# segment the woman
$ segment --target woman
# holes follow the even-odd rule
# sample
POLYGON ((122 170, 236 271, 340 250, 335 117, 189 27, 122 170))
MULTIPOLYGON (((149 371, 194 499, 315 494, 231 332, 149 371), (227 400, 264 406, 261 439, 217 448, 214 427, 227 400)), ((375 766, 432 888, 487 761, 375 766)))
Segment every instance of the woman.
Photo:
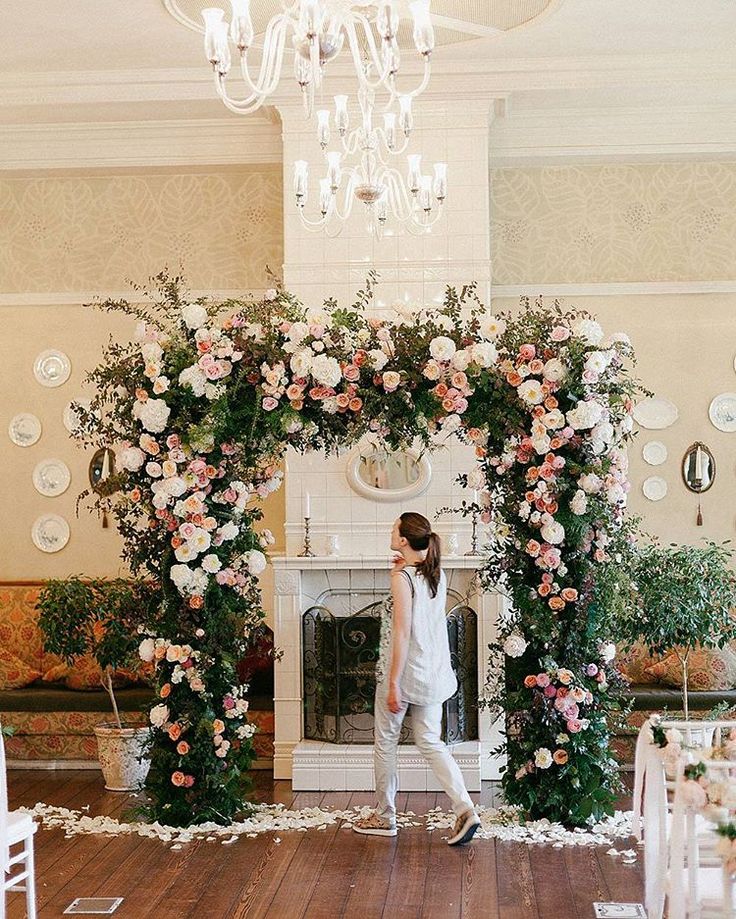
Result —
POLYGON ((450 800, 457 819, 448 842, 451 846, 466 843, 472 839, 480 822, 464 784, 460 769, 441 739, 442 704, 458 689, 451 663, 446 621, 446 578, 440 566, 440 540, 427 519, 418 513, 404 513, 394 524, 390 548, 397 553, 391 574, 392 615, 390 620, 384 617, 376 687, 374 729, 374 768, 378 804, 375 812, 352 825, 356 832, 369 835, 396 836, 395 798, 398 787, 398 741, 404 717, 410 705, 415 744, 426 759, 450 800))

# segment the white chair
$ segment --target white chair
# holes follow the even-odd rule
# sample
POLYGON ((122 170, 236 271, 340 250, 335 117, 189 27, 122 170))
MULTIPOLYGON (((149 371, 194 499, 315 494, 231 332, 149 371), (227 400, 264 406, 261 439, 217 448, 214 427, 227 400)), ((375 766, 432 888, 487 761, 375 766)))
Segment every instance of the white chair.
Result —
POLYGON ((714 806, 696 807, 693 803, 684 774, 686 764, 684 757, 679 766, 675 788, 669 846, 668 911, 669 919, 736 919, 734 908, 734 880, 717 848, 719 840, 715 822, 732 822, 736 813, 736 762, 727 760, 709 760, 706 764, 706 779, 727 789, 726 800, 713 814, 714 806))
POLYGON ((34 862, 33 836, 36 830, 36 825, 29 815, 8 810, 7 777, 3 737, 0 731, 0 867, 2 871, 2 885, 0 889, 0 919, 5 919, 5 907, 6 891, 26 891, 26 901, 27 919, 36 919, 35 871, 34 862))
MULTIPOLYGON (((632 825, 632 833, 639 841, 644 840, 645 904, 649 919, 659 919, 663 916, 665 899, 668 883, 668 845, 673 793, 676 784, 666 775, 662 750, 652 742, 652 730, 655 724, 664 731, 677 730, 683 735, 684 758, 687 762, 688 749, 720 745, 723 735, 736 728, 736 720, 706 720, 702 721, 666 720, 657 718, 646 720, 640 731, 636 748, 632 825)), ((698 826, 702 825, 702 818, 698 818, 698 826)))

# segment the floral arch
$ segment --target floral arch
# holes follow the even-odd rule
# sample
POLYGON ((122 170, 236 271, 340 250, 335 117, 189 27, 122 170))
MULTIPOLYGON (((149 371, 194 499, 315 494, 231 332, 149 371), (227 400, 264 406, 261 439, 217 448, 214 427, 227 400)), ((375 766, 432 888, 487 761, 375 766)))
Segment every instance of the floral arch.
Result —
POLYGON ((160 275, 146 306, 107 300, 99 308, 126 312, 139 320, 135 342, 109 345, 90 380, 98 393, 82 420, 84 444, 120 444, 115 482, 119 489, 108 500, 124 540, 124 555, 134 574, 154 580, 154 597, 141 622, 141 657, 154 662, 157 699, 149 711, 153 730, 148 788, 152 818, 171 825, 229 821, 244 805, 244 777, 253 757, 246 688, 239 685, 235 666, 264 620, 257 578, 265 566, 269 533, 256 530, 261 514, 257 501, 281 485, 280 461, 287 446, 300 450, 341 448, 370 431, 394 447, 451 434, 475 446, 478 465, 467 473, 496 527, 482 576, 487 590, 505 584, 514 610, 491 651, 486 703, 505 713, 508 763, 504 779, 505 798, 532 815, 577 825, 611 810, 617 787, 616 765, 608 750, 610 719, 619 708, 620 683, 614 667, 609 622, 616 589, 617 543, 625 538, 626 451, 637 384, 630 375, 631 347, 625 335, 606 337, 596 321, 583 313, 525 301, 518 316, 489 316, 472 286, 449 290, 437 310, 402 311, 391 322, 368 315, 375 280, 372 276, 349 309, 330 301, 312 313, 285 290, 269 290, 261 301, 188 300, 179 280, 160 275))

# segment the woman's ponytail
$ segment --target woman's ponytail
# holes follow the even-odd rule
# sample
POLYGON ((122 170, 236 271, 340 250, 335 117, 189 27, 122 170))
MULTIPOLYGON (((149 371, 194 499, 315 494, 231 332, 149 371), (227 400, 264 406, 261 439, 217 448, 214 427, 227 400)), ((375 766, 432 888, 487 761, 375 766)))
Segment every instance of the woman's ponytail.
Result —
POLYGON ((439 536, 432 531, 430 522, 424 516, 411 512, 401 514, 399 525, 399 533, 408 541, 410 546, 416 551, 426 551, 426 555, 423 561, 415 567, 417 571, 423 576, 428 585, 431 596, 436 597, 441 573, 441 544, 439 536))
POLYGON ((417 567, 417 571, 421 573, 427 582, 432 597, 436 597, 441 571, 441 546, 440 539, 437 533, 431 532, 429 536, 429 542, 426 557, 417 567))

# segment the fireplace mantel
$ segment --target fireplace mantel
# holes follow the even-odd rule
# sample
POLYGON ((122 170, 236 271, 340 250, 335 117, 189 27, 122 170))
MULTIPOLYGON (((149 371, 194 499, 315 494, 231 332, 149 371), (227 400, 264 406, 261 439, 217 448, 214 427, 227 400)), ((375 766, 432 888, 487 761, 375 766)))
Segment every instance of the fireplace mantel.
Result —
MULTIPOLYGON (((275 666, 274 711, 275 715, 274 776, 279 779, 291 779, 295 789, 344 790, 362 790, 369 786, 371 746, 305 742, 303 726, 302 614, 330 589, 388 592, 392 554, 379 555, 283 556, 271 558, 274 571, 274 641, 283 654, 275 666)), ((478 686, 486 685, 487 646, 496 640, 499 619, 504 613, 505 598, 499 593, 482 591, 475 573, 484 563, 481 556, 445 556, 442 563, 447 575, 448 589, 465 598, 478 614, 478 686)), ((498 778, 501 761, 489 753, 500 741, 499 731, 486 712, 481 712, 479 720, 480 740, 457 745, 455 752, 470 785, 479 785, 481 779, 498 778)), ((400 754, 410 760, 400 771, 415 790, 426 779, 423 761, 408 744, 400 754)))

